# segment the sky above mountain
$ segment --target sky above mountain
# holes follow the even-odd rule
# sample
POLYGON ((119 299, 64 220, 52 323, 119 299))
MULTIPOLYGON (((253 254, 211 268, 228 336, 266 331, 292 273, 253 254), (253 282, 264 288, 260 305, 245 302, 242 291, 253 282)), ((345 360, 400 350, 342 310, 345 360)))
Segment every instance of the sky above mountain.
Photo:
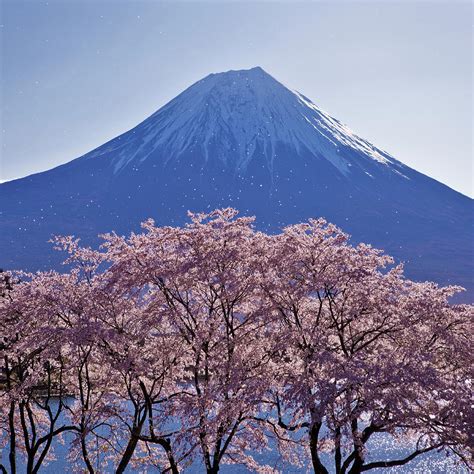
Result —
POLYGON ((59 2, 8 0, 2 2, 2 146, 0 176, 3 180, 47 169, 81 155, 131 127, 164 104, 187 86, 211 72, 260 66, 290 87, 300 91, 334 116, 343 118, 358 134, 377 144, 405 163, 472 197, 472 177, 471 6, 469 2, 326 3, 314 2, 242 3, 214 2, 59 2))

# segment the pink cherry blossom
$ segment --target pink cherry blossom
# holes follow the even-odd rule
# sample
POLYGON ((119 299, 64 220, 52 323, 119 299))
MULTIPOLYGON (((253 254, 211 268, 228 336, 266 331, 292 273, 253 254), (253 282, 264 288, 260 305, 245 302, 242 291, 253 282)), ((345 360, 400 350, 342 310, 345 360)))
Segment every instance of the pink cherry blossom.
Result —
POLYGON ((234 209, 220 209, 207 214, 192 214, 186 227, 157 227, 151 220, 144 223, 142 232, 125 237, 107 233, 100 249, 83 248, 72 236, 55 238, 55 246, 68 253, 64 272, 0 272, 0 324, 3 373, 0 385, 0 418, 3 471, 15 473, 22 462, 29 472, 37 472, 53 458, 58 441, 68 444, 70 469, 82 472, 124 472, 126 468, 177 473, 199 463, 207 473, 216 473, 226 464, 241 464, 252 472, 271 473, 278 468, 259 462, 259 454, 273 449, 284 463, 312 467, 315 473, 354 473, 407 464, 431 451, 445 451, 469 467, 472 457, 472 355, 469 346, 472 335, 473 306, 450 304, 449 299, 461 288, 409 281, 391 258, 365 244, 354 246, 339 228, 320 219, 288 227, 273 236, 254 230, 254 218, 239 217, 234 209), (382 435, 414 447, 402 457, 379 458, 372 441, 382 435))

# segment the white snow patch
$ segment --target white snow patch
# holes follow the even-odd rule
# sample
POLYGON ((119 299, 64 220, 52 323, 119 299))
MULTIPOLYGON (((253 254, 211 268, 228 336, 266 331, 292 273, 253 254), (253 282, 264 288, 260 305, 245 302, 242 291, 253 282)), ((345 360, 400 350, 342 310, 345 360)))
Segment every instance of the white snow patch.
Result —
POLYGON ((113 153, 115 174, 132 162, 144 162, 158 149, 161 158, 165 163, 186 151, 201 150, 205 160, 216 159, 226 163, 230 157, 236 157, 235 169, 245 171, 256 150, 260 149, 266 157, 268 169, 272 170, 277 148, 283 145, 299 154, 307 152, 319 158, 324 157, 343 175, 349 175, 354 164, 360 166, 370 177, 374 176, 364 169, 374 163, 387 166, 406 178, 403 174, 393 169, 394 160, 386 153, 378 149, 365 140, 359 137, 346 126, 323 111, 300 93, 291 91, 259 68, 246 71, 230 71, 226 73, 212 74, 187 89, 134 129, 91 153, 90 157, 113 153))

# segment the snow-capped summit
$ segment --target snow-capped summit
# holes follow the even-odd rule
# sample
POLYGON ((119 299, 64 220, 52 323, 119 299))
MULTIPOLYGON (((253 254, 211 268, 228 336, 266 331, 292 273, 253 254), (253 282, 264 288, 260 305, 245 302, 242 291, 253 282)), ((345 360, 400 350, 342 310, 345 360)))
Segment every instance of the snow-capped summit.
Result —
POLYGON ((410 168, 354 133, 347 127, 323 111, 302 94, 290 90, 257 66, 253 69, 211 74, 191 86, 136 127, 81 157, 57 168, 18 180, 0 184, 0 231, 3 238, 0 267, 36 269, 56 265, 61 258, 51 252, 48 240, 52 234, 74 234, 95 245, 97 234, 113 230, 124 233, 137 228, 141 221, 151 216, 160 224, 182 224, 187 210, 202 211, 231 205, 247 215, 256 215, 258 227, 272 232, 286 224, 321 216, 337 224, 353 235, 353 241, 365 241, 383 249, 406 263, 407 274, 414 278, 460 284, 472 289, 474 232, 472 226, 473 200, 410 168))
POLYGON ((396 164, 393 158, 356 135, 347 127, 324 112, 303 95, 288 89, 258 66, 251 69, 212 74, 194 84, 134 129, 110 143, 110 147, 101 147, 89 156, 94 156, 106 152, 114 151, 114 171, 118 172, 130 164, 147 159, 160 149, 168 161, 189 151, 200 153, 206 159, 220 160, 243 174, 258 148, 262 150, 268 168, 272 170, 279 146, 283 145, 299 152, 303 150, 325 158, 342 174, 348 174, 352 165, 364 167, 364 160, 374 160, 382 164, 396 164))

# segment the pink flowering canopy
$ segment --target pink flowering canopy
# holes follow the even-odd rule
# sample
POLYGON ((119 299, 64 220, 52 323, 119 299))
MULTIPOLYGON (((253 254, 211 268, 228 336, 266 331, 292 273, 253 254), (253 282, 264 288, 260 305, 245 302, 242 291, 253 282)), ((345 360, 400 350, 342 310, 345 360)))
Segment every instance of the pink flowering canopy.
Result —
POLYGON ((287 227, 277 236, 255 231, 252 218, 239 217, 235 209, 224 209, 205 214, 192 214, 186 227, 157 227, 151 220, 144 223, 142 232, 125 237, 107 233, 99 250, 82 247, 74 237, 56 237, 55 246, 68 253, 65 272, 0 272, 0 319, 2 370, 0 383, 1 471, 15 474, 18 470, 37 473, 66 449, 68 470, 82 472, 156 471, 177 473, 190 468, 216 474, 226 465, 239 464, 251 472, 283 472, 290 467, 320 473, 355 474, 376 469, 401 466, 431 457, 435 463, 441 451, 466 471, 472 467, 473 421, 472 397, 473 363, 471 350, 473 306, 449 304, 450 297, 463 289, 410 281, 390 257, 364 243, 354 247, 341 230, 321 219, 287 227), (379 451, 380 440, 404 447, 387 453, 379 451))

